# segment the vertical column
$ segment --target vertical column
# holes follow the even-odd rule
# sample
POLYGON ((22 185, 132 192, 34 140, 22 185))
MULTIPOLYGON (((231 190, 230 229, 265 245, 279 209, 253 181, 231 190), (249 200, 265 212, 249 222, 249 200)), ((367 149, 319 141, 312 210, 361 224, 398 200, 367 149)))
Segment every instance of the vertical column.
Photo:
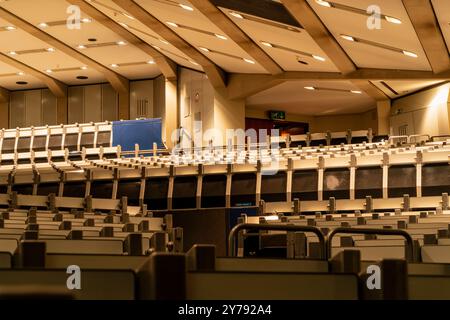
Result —
POLYGON ((68 122, 68 91, 66 88, 65 95, 66 96, 60 96, 56 97, 56 108, 57 112, 56 121, 57 124, 67 124, 68 122))
POLYGON ((119 119, 124 120, 126 120, 130 119, 130 98, 129 85, 128 85, 126 90, 119 92, 118 93, 118 115, 119 119))
POLYGON ((378 127, 377 134, 380 135, 385 135, 390 133, 390 126, 389 121, 391 105, 391 101, 389 100, 384 100, 382 101, 377 101, 377 117, 378 127))
POLYGON ((0 88, 0 129, 3 128, 9 128, 9 108, 10 96, 9 91, 3 88, 0 88))
POLYGON ((213 127, 221 132, 224 146, 226 142, 226 129, 240 129, 245 130, 245 100, 242 99, 232 100, 227 97, 225 90, 220 90, 216 89, 214 93, 214 125, 213 127))
POLYGON ((169 80, 165 79, 165 89, 164 110, 163 125, 164 123, 163 132, 163 140, 165 140, 167 148, 171 149, 173 147, 173 143, 171 138, 173 133, 175 132, 178 126, 178 109, 177 86, 177 80, 169 80))

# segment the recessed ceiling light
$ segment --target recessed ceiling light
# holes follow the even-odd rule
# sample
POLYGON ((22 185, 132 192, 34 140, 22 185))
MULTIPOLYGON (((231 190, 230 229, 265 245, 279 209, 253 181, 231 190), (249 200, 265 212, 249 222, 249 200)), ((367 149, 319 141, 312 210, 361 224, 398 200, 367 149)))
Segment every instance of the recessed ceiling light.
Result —
POLYGON ((111 64, 110 66, 113 68, 117 68, 120 66, 117 64, 111 64))
POLYGON ((244 61, 250 64, 254 64, 256 63, 252 60, 245 58, 243 58, 243 62, 244 61))
POLYGON ((44 22, 40 23, 37 25, 42 28, 44 28, 48 27, 48 24, 44 22))
POLYGON ((120 46, 123 46, 127 44, 125 41, 117 41, 116 44, 120 46))
POLYGON ((188 11, 192 11, 195 10, 191 7, 187 5, 183 4, 179 4, 180 7, 188 11))
POLYGON ((19 76, 23 76, 24 74, 24 72, 18 72, 17 75, 19 76))
POLYGON ((226 39, 228 38, 223 35, 218 34, 214 34, 215 36, 216 37, 222 40, 228 40, 226 39))
POLYGON ((270 43, 265 41, 261 41, 261 44, 268 47, 272 47, 274 46, 270 43))
POLYGON ((322 6, 327 7, 331 7, 331 4, 329 2, 321 0, 316 0, 316 3, 322 6))
POLYGON ((16 84, 19 85, 25 85, 29 83, 25 81, 24 81, 17 81, 16 84))
POLYGON ((7 52, 11 55, 16 55, 18 54, 14 51, 7 52))
POLYGON ((232 11, 228 13, 230 14, 230 15, 237 18, 242 19, 243 19, 243 16, 240 14, 236 12, 232 11))
POLYGON ((85 23, 89 23, 92 22, 92 19, 88 18, 85 18, 81 19, 81 22, 85 23))
POLYGON ((325 61, 326 59, 320 56, 314 55, 312 55, 313 58, 319 61, 325 61))
POLYGON ((391 23, 396 24, 400 24, 403 22, 400 19, 389 16, 384 16, 385 20, 391 23))
POLYGON ((350 90, 351 93, 358 94, 362 94, 362 91, 356 90, 350 90))
POLYGON ((87 80, 88 78, 88 76, 77 76, 76 78, 80 80, 87 80))
POLYGON ((307 86, 305 87, 304 88, 304 89, 309 90, 315 90, 315 88, 311 86, 307 86))
POLYGON ((172 22, 168 21, 170 22, 166 22, 167 24, 173 27, 178 27, 178 25, 176 23, 172 22))
POLYGON ((135 20, 135 18, 127 13, 125 12, 121 12, 121 14, 128 18, 132 20, 135 20))
POLYGON ((46 51, 49 52, 55 52, 55 49, 51 47, 49 48, 47 48, 46 51))
POLYGON ((355 41, 353 37, 351 36, 342 34, 341 36, 340 34, 340 37, 346 40, 351 41, 355 41))
POLYGON ((402 50, 402 53, 407 56, 415 58, 419 57, 418 56, 418 55, 412 52, 406 51, 407 50, 402 50))
POLYGON ((147 61, 147 64, 155 64, 155 61, 154 60, 151 60, 147 61))
POLYGON ((82 70, 85 70, 89 68, 87 66, 83 66, 79 68, 82 70))
POLYGON ((84 45, 78 45, 77 48, 80 49, 86 49, 86 46, 84 45))
POLYGON ((210 50, 204 47, 199 47, 199 49, 205 52, 210 52, 210 50))
POLYGON ((6 26, 5 29, 9 31, 16 30, 16 27, 12 26, 6 26))
POLYGON ((50 73, 54 72, 50 69, 45 70, 46 73, 50 73))

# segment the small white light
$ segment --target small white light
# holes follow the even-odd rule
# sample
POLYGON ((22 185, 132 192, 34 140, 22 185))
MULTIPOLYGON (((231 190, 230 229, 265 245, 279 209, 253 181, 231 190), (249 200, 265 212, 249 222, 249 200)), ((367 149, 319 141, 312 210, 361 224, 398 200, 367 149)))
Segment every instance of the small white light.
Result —
POLYGON ((401 20, 393 17, 387 16, 385 16, 385 20, 388 22, 395 24, 401 24, 402 22, 401 20))
POLYGON ((126 23, 122 22, 119 22, 119 24, 123 27, 128 29, 129 27, 126 23))
POLYGON ((404 50, 403 49, 402 53, 407 56, 415 58, 419 57, 418 56, 418 55, 412 52, 411 52, 404 50))
POLYGON ((167 24, 173 27, 178 27, 178 25, 176 23, 172 22, 168 21, 170 22, 166 22, 167 24))
POLYGON ((199 65, 197 62, 190 60, 189 61, 190 63, 197 66, 199 65))
POLYGON ((276 215, 269 215, 271 216, 266 216, 263 218, 267 221, 278 221, 279 219, 280 218, 276 215))
POLYGON ((353 37, 351 36, 342 34, 341 36, 340 34, 340 37, 346 40, 351 41, 355 41, 353 37))
POLYGON ((12 55, 16 55, 18 54, 14 51, 10 51, 9 54, 12 55))
POLYGON ((265 41, 261 41, 261 44, 268 47, 272 47, 274 46, 270 43, 265 41))
POLYGON ((89 68, 87 66, 83 66, 79 68, 82 70, 85 70, 89 68))
POLYGON ((326 59, 320 56, 314 55, 312 55, 313 58, 319 61, 325 61, 326 59))
POLYGON ((48 27, 48 24, 44 22, 40 23, 37 25, 42 28, 44 28, 48 27))
POLYGON ((320 0, 316 0, 316 3, 322 6, 327 7, 331 7, 331 4, 327 1, 320 0))
POLYGON ((358 90, 352 90, 349 92, 356 94, 362 94, 362 92, 358 90))
POLYGON ((254 64, 256 63, 252 60, 245 58, 243 58, 243 62, 244 61, 250 64, 254 64))
POLYGON ((24 74, 24 72, 18 72, 17 75, 19 76, 23 76, 24 74))
POLYGON ((120 46, 123 46, 127 44, 125 41, 117 41, 116 44, 120 46))
POLYGON ((147 61, 147 64, 155 64, 155 61, 154 60, 151 60, 147 61))
POLYGON ((204 47, 199 47, 199 49, 205 52, 210 52, 210 50, 204 47))
POLYGON ((185 10, 189 11, 193 11, 195 10, 191 7, 187 5, 183 4, 179 4, 179 6, 185 10))
POLYGON ((160 43, 161 41, 162 43, 167 45, 168 43, 169 45, 169 42, 163 39, 159 39, 160 43))
POLYGON ((117 64, 111 64, 110 66, 113 68, 117 68, 120 66, 117 64))
POLYGON ((6 26, 5 29, 9 31, 16 30, 16 27, 12 26, 6 26))
POLYGON ((121 14, 128 18, 132 20, 135 20, 135 18, 127 13, 126 12, 122 12, 121 14))
POLYGON ((227 37, 223 36, 225 35, 215 34, 215 38, 216 37, 222 40, 227 40, 227 37))
POLYGON ((50 69, 48 69, 44 72, 48 73, 52 73, 53 71, 50 69))
POLYGON ((51 47, 49 48, 47 48, 46 51, 49 52, 55 52, 55 49, 51 47))
POLYGON ((151 45, 152 47, 158 50, 161 50, 160 47, 159 47, 155 45, 151 45))
POLYGON ((304 88, 304 89, 309 90, 315 90, 315 88, 311 86, 307 86, 305 87, 304 88))
POLYGON ((86 49, 86 46, 84 45, 78 45, 77 48, 80 49, 86 49))
POLYGON ((236 12, 232 11, 228 13, 230 14, 230 15, 236 18, 243 19, 243 16, 240 14, 236 12))
POLYGON ((85 18, 81 19, 81 22, 85 23, 89 23, 92 22, 92 19, 88 18, 85 18))

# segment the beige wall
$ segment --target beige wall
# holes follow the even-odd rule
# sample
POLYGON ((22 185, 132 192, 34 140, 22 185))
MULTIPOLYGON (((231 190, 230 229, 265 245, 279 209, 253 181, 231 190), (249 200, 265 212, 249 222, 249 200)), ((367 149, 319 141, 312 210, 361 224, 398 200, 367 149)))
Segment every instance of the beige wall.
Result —
POLYGON ((0 102, 0 128, 8 128, 9 124, 9 103, 7 102, 0 102))
POLYGON ((450 83, 430 89, 406 97, 395 100, 392 104, 390 122, 390 129, 394 135, 399 134, 399 128, 403 127, 408 135, 413 134, 420 134, 441 135, 450 133, 449 120, 449 93, 450 83))
MULTIPOLYGON (((331 131, 331 132, 344 131, 348 129, 357 130, 362 130, 370 128, 376 133, 378 125, 377 124, 377 119, 376 108, 363 113, 358 114, 338 115, 322 116, 318 117, 302 115, 286 114, 286 120, 289 121, 304 122, 309 124, 311 133, 331 131)), ((267 119, 267 111, 262 110, 247 108, 245 114, 246 117, 254 118, 267 119)))
POLYGON ((224 144, 226 140, 226 129, 245 129, 245 101, 228 99, 226 91, 216 90, 213 88, 205 74, 187 69, 181 68, 179 73, 178 86, 179 112, 180 124, 190 135, 193 139, 197 139, 195 144, 199 145, 201 142, 204 147, 211 139, 216 144, 224 144), (197 121, 201 121, 201 126, 193 127, 197 121))

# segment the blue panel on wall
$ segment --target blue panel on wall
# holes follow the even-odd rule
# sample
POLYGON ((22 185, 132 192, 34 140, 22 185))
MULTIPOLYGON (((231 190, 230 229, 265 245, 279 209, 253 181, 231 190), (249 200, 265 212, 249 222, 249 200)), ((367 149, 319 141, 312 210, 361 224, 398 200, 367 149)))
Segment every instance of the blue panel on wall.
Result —
POLYGON ((135 148, 135 144, 139 144, 139 148, 142 150, 149 150, 153 148, 153 143, 157 143, 158 148, 164 148, 161 135, 162 131, 162 122, 160 118, 154 119, 136 120, 114 121, 112 126, 113 142, 113 146, 117 146, 120 145, 123 151, 133 151, 135 148))

